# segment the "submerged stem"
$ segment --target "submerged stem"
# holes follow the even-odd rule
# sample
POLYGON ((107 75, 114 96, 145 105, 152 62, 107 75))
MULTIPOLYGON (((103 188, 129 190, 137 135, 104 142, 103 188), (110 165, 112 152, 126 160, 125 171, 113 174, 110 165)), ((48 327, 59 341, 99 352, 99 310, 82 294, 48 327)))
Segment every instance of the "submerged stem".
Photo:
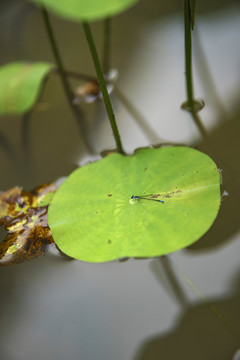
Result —
MULTIPOLYGON (((81 81, 93 82, 98 83, 97 78, 93 76, 85 74, 70 70, 65 70, 64 72, 68 78, 72 78, 81 81)), ((57 68, 52 70, 52 72, 55 74, 60 74, 60 72, 59 68, 57 68)))
POLYGON ((83 121, 83 115, 80 109, 76 106, 75 106, 73 102, 75 97, 72 91, 67 78, 67 74, 64 67, 57 45, 56 41, 51 24, 49 18, 48 14, 44 6, 45 5, 41 5, 41 10, 43 18, 47 33, 50 43, 58 69, 63 87, 70 107, 77 121, 79 128, 81 134, 86 147, 90 153, 94 152, 88 140, 86 126, 83 121))
POLYGON ((171 265, 171 262, 169 256, 165 255, 160 257, 159 260, 165 272, 165 274, 167 278, 172 289, 174 295, 177 301, 181 304, 183 308, 187 309, 188 305, 188 301, 183 289, 171 265))
POLYGON ((124 154, 119 133, 114 114, 109 95, 107 89, 106 84, 101 66, 91 31, 89 24, 87 22, 83 22, 83 27, 88 45, 91 53, 98 79, 100 87, 103 97, 106 109, 112 129, 114 137, 116 142, 117 148, 119 153, 124 154))
POLYGON ((72 104, 73 98, 74 98, 70 87, 67 79, 63 64, 57 45, 49 18, 48 14, 44 6, 42 4, 41 9, 43 18, 48 36, 50 43, 54 56, 60 75, 63 87, 65 91, 67 97, 70 103, 71 102, 72 104))
POLYGON ((184 0, 184 11, 185 33, 185 67, 186 81, 187 99, 189 110, 191 113, 194 121, 199 130, 203 137, 207 136, 207 132, 200 119, 195 108, 194 103, 194 92, 193 88, 192 67, 192 50, 191 27, 191 20, 190 7, 189 0, 184 0))
POLYGON ((228 331, 236 341, 238 345, 240 341, 240 335, 239 331, 231 321, 227 318, 225 316, 214 304, 207 299, 207 298, 198 288, 191 280, 175 262, 168 256, 168 260, 169 264, 172 264, 172 267, 176 269, 177 272, 181 275, 184 280, 197 295, 198 295, 202 302, 204 304, 210 309, 215 316, 220 322, 228 331))
POLYGON ((18 163, 18 158, 16 153, 14 149, 8 139, 0 130, 0 149, 2 148, 5 152, 6 154, 16 167, 19 166, 18 163))
POLYGON ((154 144, 158 143, 161 139, 157 134, 156 132, 151 126, 141 113, 130 101, 128 97, 124 95, 124 94, 118 87, 114 86, 114 93, 132 117, 136 122, 139 127, 150 140, 154 144))
POLYGON ((30 143, 30 132, 31 118, 32 112, 30 111, 22 115, 22 124, 21 128, 22 132, 21 136, 23 152, 24 152, 24 162, 27 166, 28 168, 32 166, 31 158, 30 143))

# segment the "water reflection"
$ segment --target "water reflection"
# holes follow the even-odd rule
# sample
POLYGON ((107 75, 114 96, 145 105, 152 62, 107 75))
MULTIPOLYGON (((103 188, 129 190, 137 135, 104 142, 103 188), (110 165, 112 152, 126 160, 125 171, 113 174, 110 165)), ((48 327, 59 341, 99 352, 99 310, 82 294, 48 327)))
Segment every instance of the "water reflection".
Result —
MULTIPOLYGON (((116 360, 129 359, 148 360, 159 358, 161 354, 164 359, 182 358, 187 359, 230 359, 239 347, 205 304, 194 303, 186 310, 170 297, 149 270, 149 260, 97 265, 74 262, 66 262, 59 256, 49 254, 44 258, 17 266, 1 269, 0 285, 1 357, 5 360, 52 359, 57 360, 96 359, 116 360)), ((150 138, 136 125, 124 107, 115 99, 114 107, 126 151, 132 152, 136 147, 153 145, 163 138, 170 142, 193 144, 200 143, 199 148, 211 155, 223 170, 224 187, 230 194, 224 199, 220 213, 212 229, 194 246, 184 252, 189 258, 200 255, 198 250, 205 249, 207 254, 221 244, 228 248, 230 237, 235 236, 230 242, 238 241, 239 219, 239 120, 237 72, 232 59, 239 61, 239 51, 236 45, 239 32, 238 2, 224 0, 220 1, 198 2, 199 19, 197 24, 202 32, 203 46, 211 62, 216 86, 224 103, 226 117, 223 125, 219 127, 219 104, 212 106, 212 101, 206 93, 206 87, 195 76, 196 96, 204 98, 206 105, 201 113, 204 122, 212 132, 208 140, 201 142, 192 122, 179 108, 185 97, 184 85, 182 3, 178 1, 143 1, 127 13, 115 18, 113 24, 113 44, 112 65, 119 69, 120 77, 117 84, 120 90, 147 121, 150 138), (236 3, 231 13, 230 5, 236 3)), ((17 185, 32 188, 38 184, 67 175, 80 164, 90 159, 65 98, 59 79, 56 75, 50 78, 40 101, 48 106, 38 108, 31 116, 25 148, 22 147, 22 119, 18 117, 1 117, 0 122, 1 143, 0 152, 1 173, 0 189, 4 190, 17 185)), ((30 5, 31 11, 20 12, 20 1, 5 1, 0 2, 0 25, 1 63, 21 59, 53 61, 43 25, 37 9, 30 5)), ((53 16, 52 20, 66 68, 95 75, 80 25, 61 20, 53 16)), ((95 104, 81 104, 89 138, 96 153, 115 146, 102 102, 95 104)), ((238 281, 231 288, 222 283, 216 292, 225 294, 222 298, 212 295, 211 300, 239 329, 239 288, 238 281)), ((232 261, 235 247, 220 265, 212 261, 209 270, 217 266, 218 279, 228 273, 230 278, 234 273, 232 261)), ((93 23, 93 29, 97 44, 101 44, 102 32, 102 23, 93 23)), ((206 275, 204 281, 211 286, 216 280, 206 275)), ((202 274, 193 264, 191 271, 201 278, 202 274)))

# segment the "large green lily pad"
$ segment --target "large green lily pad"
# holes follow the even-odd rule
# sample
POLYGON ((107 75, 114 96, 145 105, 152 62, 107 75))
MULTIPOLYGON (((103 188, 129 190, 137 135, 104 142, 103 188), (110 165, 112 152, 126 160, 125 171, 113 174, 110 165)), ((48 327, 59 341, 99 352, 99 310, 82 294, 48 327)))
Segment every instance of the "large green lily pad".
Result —
POLYGON ((81 21, 88 21, 101 19, 115 15, 125 10, 137 2, 139 0, 75 0, 31 0, 31 1, 44 6, 58 15, 59 15, 70 20, 81 21))
POLYGON ((22 114, 30 110, 37 100, 40 93, 43 81, 54 65, 43 62, 34 63, 18 62, 13 62, 0 67, 0 114, 22 114))
POLYGON ((49 224, 55 241, 61 250, 68 255, 77 259, 90 262, 102 262, 124 257, 153 257, 176 251, 193 243, 201 237, 211 226, 218 212, 221 198, 220 189, 220 176, 216 165, 208 156, 194 149, 185 147, 166 147, 157 149, 143 149, 138 151, 132 156, 125 156, 118 154, 112 154, 99 161, 77 169, 69 176, 56 193, 49 208, 49 224), (157 200, 162 199, 164 203, 142 199, 131 199, 132 195, 140 196, 152 194, 148 197, 157 200))

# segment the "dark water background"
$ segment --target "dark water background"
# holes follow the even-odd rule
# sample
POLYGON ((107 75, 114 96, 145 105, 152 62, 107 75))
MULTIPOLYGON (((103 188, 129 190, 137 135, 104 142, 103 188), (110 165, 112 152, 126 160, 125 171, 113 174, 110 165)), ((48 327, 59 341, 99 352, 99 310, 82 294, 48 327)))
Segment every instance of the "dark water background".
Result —
MULTIPOLYGON (((224 188, 230 195, 224 198, 220 213, 214 225, 203 238, 190 248, 172 255, 172 259, 220 312, 217 316, 193 289, 187 285, 180 271, 175 271, 179 284, 174 287, 170 281, 171 266, 158 259, 98 264, 65 261, 53 251, 43 258, 20 265, 0 269, 0 357, 4 360, 50 359, 55 360, 95 359, 114 360, 192 359, 221 360, 232 359, 235 351, 239 348, 239 300, 240 293, 239 286, 239 230, 240 118, 239 96, 240 82, 240 10, 238 2, 212 1, 197 4, 198 13, 194 46, 195 97, 204 98, 206 105, 201 115, 209 133, 207 140, 202 141, 189 115, 180 110, 181 103, 185 100, 184 75, 182 2, 176 1, 161 2, 142 0, 138 5, 113 19, 111 63, 120 71, 117 86, 147 120, 144 131, 132 118, 117 96, 113 94, 112 99, 125 149, 130 153, 137 147, 166 141, 193 145, 212 156, 223 172, 224 188)), ((68 105, 58 75, 52 75, 47 82, 38 104, 28 119, 15 116, 2 116, 0 120, 0 162, 1 166, 0 189, 4 190, 16 185, 30 189, 44 182, 53 181, 70 173, 78 165, 99 157, 101 151, 114 147, 114 142, 102 102, 80 105, 92 153, 86 149, 83 137, 68 105)), ((54 61, 40 14, 34 6, 25 1, 0 1, 0 64, 18 60, 54 61)), ((51 17, 60 50, 67 69, 94 75, 94 71, 81 26, 55 17, 51 17)), ((97 45, 101 53, 102 23, 97 21, 92 26, 97 45)), ((79 84, 72 81, 73 88, 79 84)))

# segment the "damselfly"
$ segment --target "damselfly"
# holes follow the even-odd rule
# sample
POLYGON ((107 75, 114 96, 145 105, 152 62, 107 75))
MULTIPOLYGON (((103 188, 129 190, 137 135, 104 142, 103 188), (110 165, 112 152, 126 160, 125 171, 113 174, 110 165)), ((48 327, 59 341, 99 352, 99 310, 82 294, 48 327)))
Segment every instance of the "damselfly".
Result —
POLYGON ((159 202, 164 203, 164 201, 163 200, 159 200, 155 198, 152 198, 150 197, 154 195, 152 194, 148 195, 138 196, 133 195, 132 194, 131 199, 136 200, 142 200, 140 199, 145 200, 150 200, 159 202))

